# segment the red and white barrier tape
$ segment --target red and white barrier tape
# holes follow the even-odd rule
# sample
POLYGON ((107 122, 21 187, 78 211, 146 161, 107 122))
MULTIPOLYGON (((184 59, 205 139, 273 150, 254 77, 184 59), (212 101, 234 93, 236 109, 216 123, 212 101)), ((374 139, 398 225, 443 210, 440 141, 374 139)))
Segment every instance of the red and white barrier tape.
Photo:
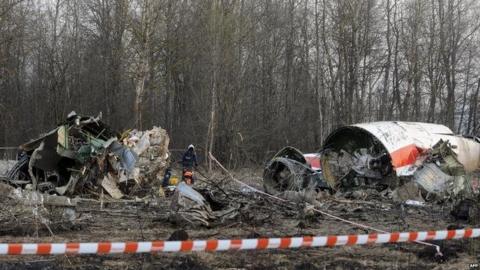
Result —
POLYGON ((100 254, 174 252, 205 251, 248 250, 277 249, 285 249, 305 247, 313 247, 374 244, 408 242, 428 240, 441 240, 467 238, 475 238, 480 236, 480 228, 468 229, 415 232, 399 232, 376 234, 378 233, 355 235, 287 237, 281 238, 262 238, 254 239, 208 240, 168 241, 136 242, 110 242, 88 243, 24 243, 0 244, 0 255, 45 255, 68 254, 100 254))
MULTIPOLYGON (((282 202, 289 203, 294 203, 287 200, 267 193, 257 189, 235 178, 219 161, 215 158, 211 152, 209 152, 209 156, 211 160, 215 161, 219 167, 229 175, 231 179, 239 184, 244 186, 248 188, 257 193, 282 202)), ((326 212, 317 208, 313 208, 313 211, 320 213, 334 219, 353 225, 357 227, 376 231, 382 233, 387 233, 389 232, 374 227, 345 219, 326 212)), ((443 255, 440 249, 440 246, 433 244, 421 241, 422 240, 417 240, 413 242, 415 242, 422 245, 431 246, 435 247, 438 256, 443 256, 443 255)))

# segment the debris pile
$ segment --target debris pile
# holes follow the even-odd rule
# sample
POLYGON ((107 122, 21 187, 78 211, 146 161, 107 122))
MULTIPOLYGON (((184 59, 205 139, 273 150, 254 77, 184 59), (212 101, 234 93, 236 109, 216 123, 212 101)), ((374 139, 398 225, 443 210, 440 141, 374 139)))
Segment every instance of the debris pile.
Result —
POLYGON ((451 198, 461 199, 470 198, 478 194, 478 174, 474 172, 468 172, 462 164, 458 161, 457 154, 453 151, 453 147, 449 141, 441 140, 417 160, 423 161, 413 174, 414 181, 425 193, 424 197, 428 200, 434 198, 440 200, 451 198))
POLYGON ((10 185, 30 190, 51 194, 68 195, 79 195, 90 194, 98 197, 104 191, 114 198, 119 199, 123 197, 125 193, 132 193, 144 184, 155 185, 160 185, 160 176, 168 165, 169 159, 168 145, 170 141, 165 130, 157 127, 147 131, 132 131, 121 134, 114 131, 101 121, 101 114, 96 117, 82 117, 71 111, 64 123, 51 131, 35 139, 20 146, 21 153, 18 158, 17 163, 9 170, 4 178, 10 185))
POLYGON ((426 154, 439 143, 449 141, 448 147, 442 147, 443 151, 448 148, 456 156, 443 154, 447 160, 455 159, 457 168, 463 167, 466 173, 472 172, 480 168, 480 140, 476 138, 468 138, 455 135, 450 129, 442 125, 406 122, 372 122, 374 123, 359 124, 343 127, 332 132, 324 142, 322 160, 323 174, 327 182, 334 188, 349 187, 353 184, 376 183, 391 187, 403 184, 404 176, 408 182, 417 169, 425 163, 433 161, 433 159, 427 159, 426 154))
POLYGON ((359 189, 374 190, 396 201, 420 205, 425 201, 454 202, 478 195, 480 163, 480 139, 475 137, 469 138, 455 135, 451 130, 444 126, 435 124, 404 122, 374 122, 348 126, 337 129, 328 136, 321 151, 321 167, 313 180, 313 171, 306 162, 301 152, 291 147, 285 148, 266 164, 264 175, 264 185, 267 192, 277 194, 281 192, 319 190, 321 183, 327 185, 331 190, 345 194, 359 189))
POLYGON ((150 183, 154 182, 159 183, 162 181, 165 169, 168 167, 169 153, 168 149, 169 141, 169 137, 165 130, 158 127, 153 127, 151 130, 143 131, 134 130, 130 132, 128 138, 124 139, 124 144, 132 148, 138 157, 134 170, 134 178, 138 183, 146 182, 150 183))
MULTIPOLYGON (((213 189, 203 190, 205 196, 188 185, 184 182, 181 182, 177 187, 172 199, 171 206, 171 220, 175 223, 185 223, 181 221, 185 221, 193 225, 200 225, 208 227, 219 223, 223 223, 227 220, 231 220, 235 218, 239 215, 240 208, 240 204, 225 200, 228 198, 221 198, 220 194, 214 194, 213 189)), ((235 195, 231 193, 228 195, 235 195)))
POLYGON ((198 224, 208 226, 214 218, 213 212, 203 196, 195 190, 189 186, 182 182, 178 185, 173 197, 172 200, 171 208, 174 214, 173 219, 178 220, 183 219, 192 224, 198 224))

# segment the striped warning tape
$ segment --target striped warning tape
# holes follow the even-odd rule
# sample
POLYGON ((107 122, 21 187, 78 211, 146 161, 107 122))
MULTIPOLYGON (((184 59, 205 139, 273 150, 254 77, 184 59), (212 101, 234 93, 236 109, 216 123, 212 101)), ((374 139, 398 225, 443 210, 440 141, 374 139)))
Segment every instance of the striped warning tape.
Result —
POLYGON ((88 243, 24 243, 0 244, 0 255, 28 255, 79 254, 105 254, 128 253, 176 252, 205 251, 246 250, 277 249, 284 249, 306 247, 312 247, 374 244, 408 242, 428 240, 439 240, 469 238, 475 238, 480 236, 480 228, 473 229, 447 230, 434 231, 412 232, 377 233, 356 235, 288 237, 280 238, 262 238, 254 239, 208 240, 168 241, 136 242, 110 242, 88 243))
MULTIPOLYGON (((267 193, 263 191, 257 189, 235 178, 219 161, 215 158, 211 152, 209 152, 209 157, 214 161, 215 161, 220 168, 229 175, 232 180, 238 183, 243 186, 244 186, 257 193, 276 200, 283 202, 290 203, 294 203, 287 200, 267 193)), ((314 207, 312 210, 326 216, 355 226, 361 228, 375 231, 379 233, 387 233, 389 232, 368 225, 348 220, 319 209, 314 207)), ((416 243, 428 246, 433 246, 436 250, 438 256, 443 256, 439 246, 434 244, 421 241, 417 240, 416 243)))

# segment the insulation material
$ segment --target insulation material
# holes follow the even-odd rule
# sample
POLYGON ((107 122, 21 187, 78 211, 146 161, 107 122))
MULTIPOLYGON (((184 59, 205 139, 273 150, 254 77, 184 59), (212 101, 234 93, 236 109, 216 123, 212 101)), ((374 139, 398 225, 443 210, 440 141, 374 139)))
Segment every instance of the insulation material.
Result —
POLYGON ((159 127, 153 127, 152 129, 145 131, 139 131, 135 130, 130 132, 129 137, 134 137, 141 138, 133 145, 132 149, 139 157, 132 175, 131 178, 140 183, 144 181, 151 183, 161 183, 163 176, 165 170, 168 166, 170 154, 168 148, 170 139, 166 131, 159 127))

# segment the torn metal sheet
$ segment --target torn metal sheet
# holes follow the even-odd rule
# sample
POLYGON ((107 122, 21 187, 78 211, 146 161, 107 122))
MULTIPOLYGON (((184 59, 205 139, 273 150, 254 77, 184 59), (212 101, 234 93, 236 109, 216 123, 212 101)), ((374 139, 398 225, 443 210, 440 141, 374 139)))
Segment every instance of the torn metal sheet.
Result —
POLYGON ((373 171, 379 172, 382 178, 387 178, 392 170, 396 176, 412 176, 422 162, 420 159, 423 153, 430 149, 441 140, 450 142, 459 162, 464 167, 466 172, 471 172, 480 168, 480 143, 472 139, 454 135, 450 129, 442 125, 412 122, 377 122, 358 124, 343 127, 336 130, 329 135, 324 143, 321 163, 324 177, 332 188, 338 188, 344 178, 357 181, 370 180, 375 178, 364 175, 373 171), (357 168, 360 161, 365 161, 360 169, 357 168), (358 156, 361 149, 367 149, 367 151, 358 156), (365 156, 367 154, 373 158, 365 156))
POLYGON ((413 176, 414 181, 425 191, 429 194, 434 194, 439 198, 444 199, 457 198, 472 198, 478 192, 478 188, 475 187, 474 178, 474 173, 467 172, 464 167, 457 158, 457 155, 449 141, 441 140, 426 152, 422 157, 423 162, 421 166, 418 167, 413 176))
POLYGON ((203 196, 192 188, 183 182, 181 182, 178 186, 172 198, 171 208, 172 210, 172 218, 176 220, 181 220, 186 221, 194 225, 198 225, 209 226, 212 221, 216 218, 213 212, 203 196))
POLYGON ((321 177, 321 171, 313 169, 307 161, 309 158, 312 162, 312 154, 308 154, 307 158, 298 150, 292 147, 286 147, 281 150, 266 164, 263 177, 265 190, 269 193, 274 194, 290 191, 313 190, 317 188, 327 188, 321 177))
POLYGON ((430 193, 440 194, 444 194, 447 190, 450 184, 454 179, 454 177, 446 174, 436 165, 431 163, 423 164, 423 167, 417 170, 414 175, 414 181, 419 185, 425 190, 430 193))
POLYGON ((101 183, 101 185, 104 189, 112 198, 117 199, 121 199, 124 195, 120 190, 117 185, 117 181, 116 181, 115 177, 110 174, 108 174, 108 175, 104 177, 101 183))
POLYGON ((49 132, 20 146, 21 153, 16 164, 6 173, 5 180, 12 185, 24 187, 31 184, 32 188, 39 191, 52 192, 62 195, 70 195, 91 192, 98 195, 97 188, 103 185, 104 189, 115 198, 119 198, 124 195, 119 193, 118 184, 122 182, 126 183, 130 180, 135 180, 137 184, 142 184, 142 180, 149 180, 150 185, 155 179, 159 185, 165 169, 168 165, 169 159, 169 153, 168 149, 169 139, 165 130, 155 126, 149 131, 132 131, 124 132, 122 136, 109 128, 106 124, 101 121, 101 113, 96 117, 83 117, 71 112, 65 121, 49 132), (141 138, 138 145, 123 143, 123 139, 128 140, 129 136, 141 138), (121 178, 112 182, 110 173, 121 178))
MULTIPOLYGON (((37 148, 34 150, 30 160, 30 166, 38 168, 44 170, 54 170, 57 166, 58 162, 63 158, 57 153, 57 131, 44 137, 37 148)), ((58 129, 55 130, 58 131, 58 129)))
POLYGON ((178 184, 177 189, 177 190, 179 194, 188 198, 193 201, 195 201, 198 205, 202 206, 205 205, 205 199, 201 194, 196 191, 190 186, 185 183, 186 182, 182 182, 178 184))
POLYGON ((197 191, 184 182, 178 183, 178 185, 172 197, 171 210, 170 218, 173 222, 184 225, 185 221, 195 226, 200 225, 209 227, 218 224, 225 225, 226 221, 236 218, 239 214, 240 203, 231 200, 231 198, 224 198, 224 200, 220 200, 213 194, 211 190, 203 190, 197 191))
POLYGON ((55 136, 55 140, 57 140, 57 133, 59 128, 55 128, 49 132, 43 135, 42 135, 36 139, 30 141, 24 144, 20 145, 20 149, 27 152, 33 151, 35 149, 39 147, 40 143, 41 143, 45 140, 43 139, 50 137, 55 136))

